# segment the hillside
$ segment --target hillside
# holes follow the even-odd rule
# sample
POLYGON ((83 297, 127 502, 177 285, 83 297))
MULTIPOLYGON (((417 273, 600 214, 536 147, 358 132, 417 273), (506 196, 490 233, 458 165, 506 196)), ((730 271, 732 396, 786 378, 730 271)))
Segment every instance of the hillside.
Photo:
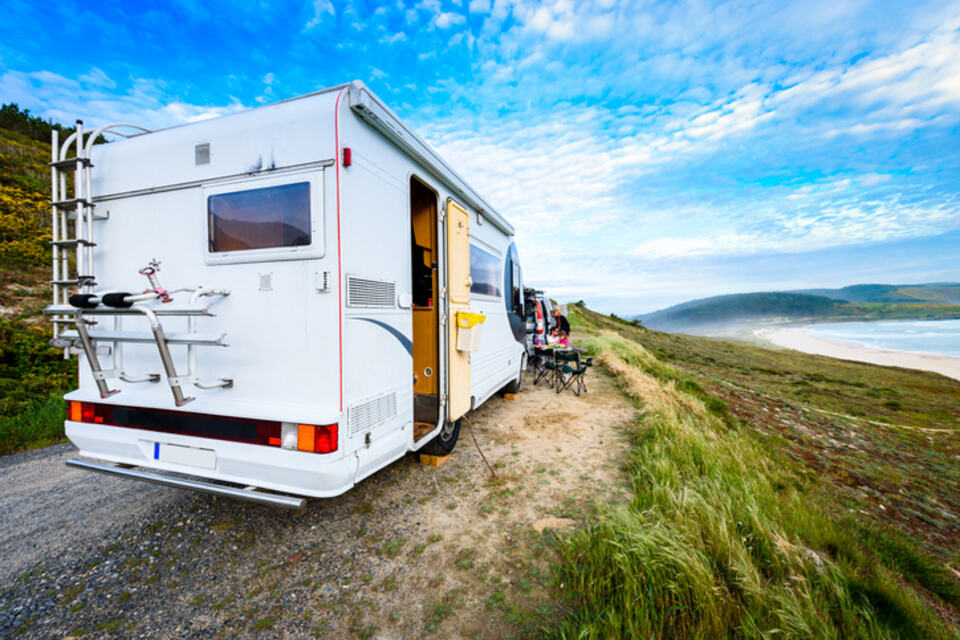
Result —
POLYGON ((932 285, 856 285, 839 289, 798 292, 761 292, 718 296, 690 301, 637 317, 646 326, 658 330, 701 332, 747 323, 763 321, 792 321, 803 320, 820 322, 858 320, 930 319, 951 319, 960 317, 960 284, 943 284, 932 285), (849 293, 849 298, 839 296, 849 293))
POLYGON ((820 296, 855 303, 909 303, 943 305, 960 305, 960 283, 931 283, 927 284, 907 285, 867 284, 853 285, 837 289, 820 289, 796 290, 788 292, 820 296))
POLYGON ((719 296, 682 303, 668 308, 638 317, 646 326, 657 329, 674 330, 699 326, 732 324, 747 319, 774 317, 790 318, 827 316, 835 313, 840 304, 826 297, 803 294, 776 292, 759 292, 754 293, 719 296))
POLYGON ((49 273, 50 250, 49 193, 49 143, 24 135, 48 136, 51 125, 7 104, 0 109, 0 122, 7 126, 16 125, 17 131, 0 127, 0 454, 61 439, 62 428, 57 423, 64 411, 60 390, 74 386, 75 362, 63 360, 59 351, 49 348, 50 326, 39 313, 50 300, 49 273))
POLYGON ((651 637, 760 638, 956 638, 960 628, 960 484, 955 462, 960 454, 960 383, 936 374, 855 363, 713 339, 655 332, 569 305, 578 343, 589 350, 641 407, 641 417, 628 430, 632 445, 628 469, 633 497, 629 504, 615 506, 564 545, 559 579, 568 585, 574 613, 550 637, 563 638, 651 637))

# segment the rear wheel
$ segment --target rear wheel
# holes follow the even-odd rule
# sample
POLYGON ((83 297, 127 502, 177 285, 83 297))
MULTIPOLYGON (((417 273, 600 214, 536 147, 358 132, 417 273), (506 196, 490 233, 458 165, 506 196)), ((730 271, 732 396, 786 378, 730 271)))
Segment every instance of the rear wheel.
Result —
POLYGON ((446 422, 438 435, 436 436, 418 451, 429 455, 444 456, 449 455, 453 450, 458 440, 461 424, 461 419, 454 422, 446 422))

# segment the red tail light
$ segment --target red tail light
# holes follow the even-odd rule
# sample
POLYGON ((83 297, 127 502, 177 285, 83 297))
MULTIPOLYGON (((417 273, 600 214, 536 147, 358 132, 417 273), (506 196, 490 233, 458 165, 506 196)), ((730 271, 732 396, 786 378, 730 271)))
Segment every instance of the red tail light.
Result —
POLYGON ((70 401, 69 412, 69 419, 78 422, 104 424, 104 413, 102 410, 98 411, 102 406, 94 403, 84 402, 70 401))
POLYGON ((298 441, 297 448, 301 451, 307 451, 317 453, 329 453, 337 450, 338 446, 338 424, 315 426, 317 425, 298 424, 298 441))

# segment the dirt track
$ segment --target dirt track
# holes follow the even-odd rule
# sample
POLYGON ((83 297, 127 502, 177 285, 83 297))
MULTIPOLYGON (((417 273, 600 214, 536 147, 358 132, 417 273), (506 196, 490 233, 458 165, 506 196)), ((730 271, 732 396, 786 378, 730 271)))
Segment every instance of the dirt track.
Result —
POLYGON ((634 410, 599 372, 591 372, 591 392, 581 398, 529 386, 512 403, 496 397, 470 416, 477 437, 499 477, 491 479, 466 429, 454 455, 440 468, 421 466, 412 455, 373 476, 342 497, 312 502, 302 512, 287 512, 67 469, 62 463, 73 451, 67 444, 0 460, 0 542, 0 636, 43 637, 302 637, 419 638, 433 633, 439 638, 509 638, 528 626, 549 621, 554 614, 548 587, 555 535, 534 529, 583 519, 596 502, 626 495, 619 483, 619 427, 632 418, 634 410))

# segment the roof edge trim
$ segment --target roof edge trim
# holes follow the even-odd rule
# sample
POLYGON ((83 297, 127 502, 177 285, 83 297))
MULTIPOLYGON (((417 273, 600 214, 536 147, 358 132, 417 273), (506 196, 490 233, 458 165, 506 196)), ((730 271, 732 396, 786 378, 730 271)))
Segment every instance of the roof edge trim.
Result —
POLYGON ((408 154, 435 173, 440 178, 444 179, 453 192, 505 233, 511 236, 515 233, 514 227, 501 216, 448 164, 421 138, 408 127, 391 109, 360 81, 356 80, 349 84, 349 104, 352 111, 361 119, 373 127, 408 154))

